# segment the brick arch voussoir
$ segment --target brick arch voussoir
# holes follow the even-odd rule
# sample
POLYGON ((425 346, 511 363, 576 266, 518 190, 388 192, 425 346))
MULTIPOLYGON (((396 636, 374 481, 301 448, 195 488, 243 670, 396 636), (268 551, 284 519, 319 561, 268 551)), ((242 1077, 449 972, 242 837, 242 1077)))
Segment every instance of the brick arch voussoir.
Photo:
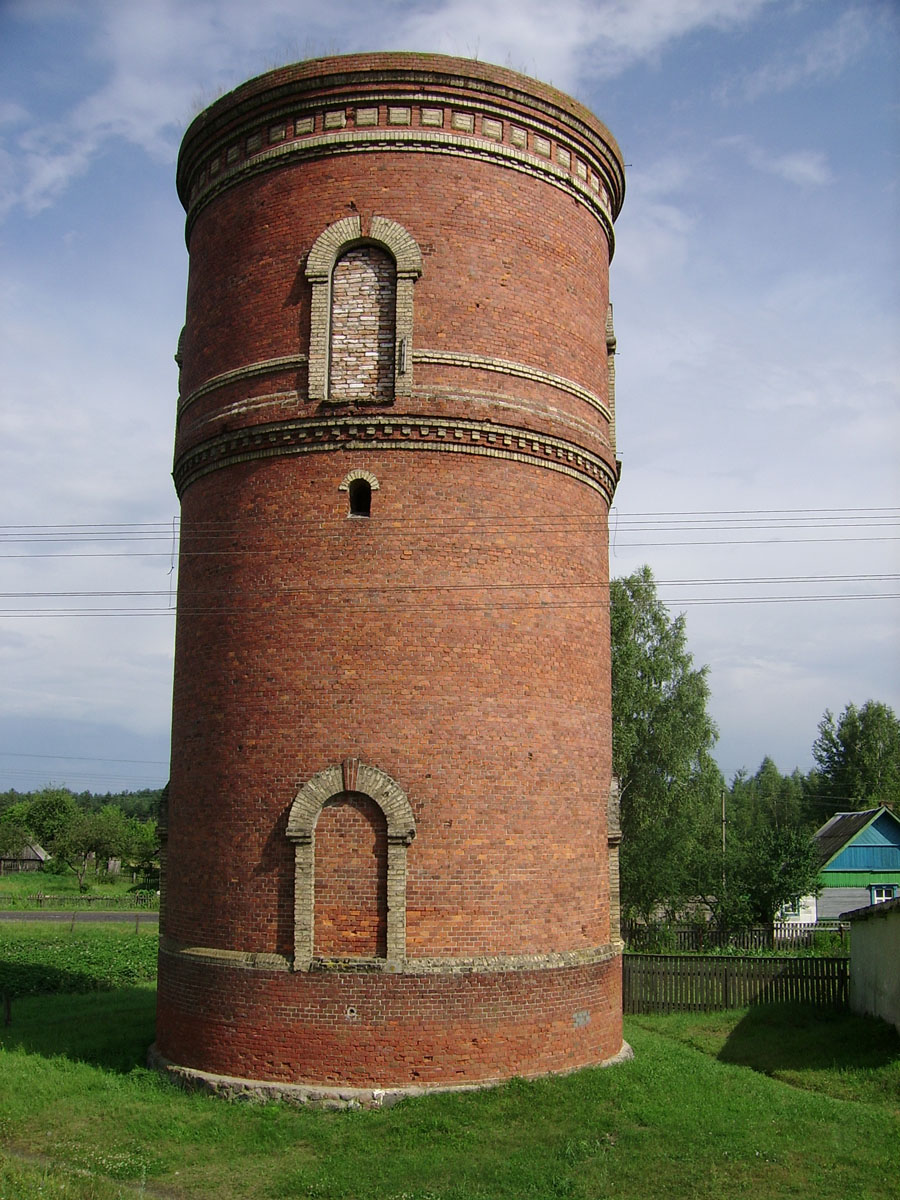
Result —
POLYGON ((384 247, 394 259, 398 277, 417 278, 423 273, 422 254, 417 242, 403 226, 387 218, 376 216, 372 218, 367 236, 364 238, 359 215, 344 218, 327 227, 317 238, 308 254, 305 270, 308 279, 315 281, 327 279, 340 255, 351 243, 364 241, 384 247))
MULTIPOLYGON (((384 813, 389 840, 410 843, 415 836, 416 830, 414 814, 406 794, 393 779, 377 767, 360 762, 354 790, 369 796, 384 813)), ((304 841, 311 838, 321 810, 327 801, 345 790, 342 766, 334 765, 319 772, 300 788, 291 806, 286 831, 287 837, 294 841, 304 841)))
POLYGON ((380 485, 376 476, 370 471, 359 469, 354 469, 348 473, 338 487, 338 491, 349 491, 350 485, 355 481, 361 479, 365 481, 369 484, 373 491, 380 489, 380 485))
POLYGON ((308 255, 305 272, 309 280, 324 280, 329 277, 335 262, 341 251, 349 243, 361 239, 361 223, 359 215, 342 219, 327 227, 315 241, 308 255))

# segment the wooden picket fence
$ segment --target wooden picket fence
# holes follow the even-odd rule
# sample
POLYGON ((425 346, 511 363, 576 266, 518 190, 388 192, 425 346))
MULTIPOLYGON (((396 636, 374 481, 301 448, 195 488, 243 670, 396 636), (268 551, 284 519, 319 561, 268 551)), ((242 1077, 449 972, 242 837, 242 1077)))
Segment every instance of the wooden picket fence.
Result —
POLYGON ((832 934, 843 945, 849 945, 849 924, 837 922, 803 923, 793 922, 777 922, 770 925, 749 927, 732 930, 722 930, 710 923, 645 925, 637 922, 623 922, 622 932, 627 948, 632 951, 644 953, 671 953, 702 952, 729 947, 739 951, 778 950, 786 951, 813 948, 817 935, 832 934))
POLYGON ((625 1014, 703 1011, 737 1008, 768 1002, 798 1002, 838 1008, 847 1006, 849 995, 849 959, 840 957, 765 957, 681 955, 658 955, 626 953, 623 957, 623 1006, 625 1014))

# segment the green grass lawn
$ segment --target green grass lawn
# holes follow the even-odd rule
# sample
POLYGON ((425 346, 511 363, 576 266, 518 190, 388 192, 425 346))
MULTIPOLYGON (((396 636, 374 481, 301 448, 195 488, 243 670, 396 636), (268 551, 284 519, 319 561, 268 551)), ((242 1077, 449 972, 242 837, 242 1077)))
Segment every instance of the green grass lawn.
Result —
POLYGON ((0 910, 36 910, 41 907, 31 898, 40 893, 48 897, 42 907, 49 909, 54 907, 68 909, 74 905, 101 911, 105 908, 137 906, 134 901, 132 873, 129 868, 115 877, 90 871, 85 879, 85 891, 79 889, 77 876, 70 870, 60 874, 44 871, 19 873, 0 876, 0 910), (91 898, 89 903, 84 902, 86 896, 91 898))
POLYGON ((133 981, 108 991, 16 997, 10 1024, 0 1036, 0 1200, 35 1196, 102 1200, 134 1196, 255 1198, 306 1197, 406 1200, 493 1200, 508 1197, 571 1197, 586 1200, 723 1200, 745 1196, 826 1200, 883 1200, 896 1192, 900 1168, 900 1036, 881 1021, 779 1006, 741 1012, 629 1018, 626 1031, 636 1055, 630 1064, 470 1093, 427 1096, 384 1111, 326 1112, 278 1105, 234 1104, 181 1092, 142 1065, 144 1052, 153 1037, 153 983, 133 981))

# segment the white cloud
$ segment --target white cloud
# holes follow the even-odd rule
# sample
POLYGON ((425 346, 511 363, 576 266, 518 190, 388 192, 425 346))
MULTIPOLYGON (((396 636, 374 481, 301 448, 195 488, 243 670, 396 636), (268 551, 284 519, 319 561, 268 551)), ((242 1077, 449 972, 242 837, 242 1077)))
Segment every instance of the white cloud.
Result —
MULTIPOLYGON (((735 28, 746 24, 772 0, 502 0, 488 7, 479 0, 446 0, 438 5, 390 0, 368 10, 368 20, 360 23, 358 9, 345 0, 322 4, 292 0, 205 0, 188 4, 174 0, 122 3, 118 0, 88 0, 80 12, 82 21, 92 21, 90 76, 99 69, 103 81, 51 125, 33 123, 5 147, 8 177, 0 218, 19 202, 32 214, 55 202, 73 179, 84 173, 112 139, 124 139, 158 159, 173 161, 186 122, 199 105, 249 75, 293 59, 343 49, 388 47, 438 51, 481 58, 532 73, 566 90, 620 74, 638 60, 655 58, 671 43, 697 30, 735 28)), ((27 113, 15 99, 6 101, 7 114, 21 124, 27 113)), ((56 10, 52 4, 35 8, 35 19, 48 20, 56 10)), ((19 20, 29 19, 28 6, 18 9, 19 20)))
POLYGON ((828 28, 819 30, 800 45, 791 47, 754 71, 749 71, 735 81, 728 90, 750 100, 800 86, 828 82, 838 77, 861 56, 872 38, 890 19, 890 7, 881 3, 873 2, 846 9, 828 28))
POLYGON ((771 0, 529 0, 502 0, 487 7, 479 0, 450 0, 434 7, 408 10, 394 37, 393 44, 477 57, 535 74, 563 89, 576 90, 590 81, 618 76, 639 60, 654 60, 671 42, 701 29, 732 29, 749 23, 771 0))
POLYGON ((718 145, 738 151, 749 165, 760 171, 779 177, 787 182, 803 186, 822 186, 833 181, 833 175, 826 156, 822 151, 810 149, 800 149, 784 153, 777 153, 760 146, 752 139, 744 135, 737 135, 719 140, 718 145))

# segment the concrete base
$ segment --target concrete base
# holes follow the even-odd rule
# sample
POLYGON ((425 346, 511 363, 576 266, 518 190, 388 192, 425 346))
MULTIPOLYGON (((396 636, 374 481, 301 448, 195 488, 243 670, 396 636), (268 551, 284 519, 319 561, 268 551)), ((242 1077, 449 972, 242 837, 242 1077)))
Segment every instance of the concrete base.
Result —
MULTIPOLYGON (((387 1087, 356 1088, 280 1083, 218 1075, 174 1064, 159 1053, 154 1043, 149 1049, 147 1056, 148 1066, 159 1071, 186 1089, 218 1096, 232 1102, 258 1102, 280 1101, 294 1105, 310 1105, 327 1109, 387 1108, 401 1100, 437 1093, 474 1091, 497 1086, 509 1080, 494 1079, 465 1084, 433 1085, 414 1085, 387 1087)), ((617 1054, 594 1066, 604 1068, 630 1061, 635 1056, 629 1043, 624 1042, 617 1054)), ((574 1074, 570 1071, 553 1074, 574 1074)))

